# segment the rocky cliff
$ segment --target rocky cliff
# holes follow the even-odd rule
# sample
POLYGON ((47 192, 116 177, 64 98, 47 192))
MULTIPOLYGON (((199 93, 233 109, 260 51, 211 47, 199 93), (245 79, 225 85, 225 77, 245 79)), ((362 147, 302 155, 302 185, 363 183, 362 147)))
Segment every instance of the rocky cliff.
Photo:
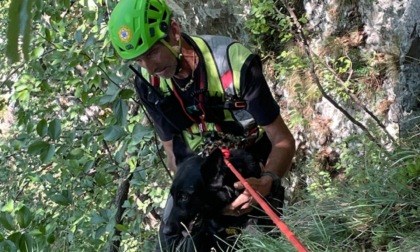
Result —
MULTIPOLYGON (((310 43, 315 51, 322 50, 323 42, 331 37, 347 41, 353 48, 357 48, 362 53, 373 52, 380 55, 391 55, 395 57, 384 57, 383 61, 388 61, 388 65, 395 65, 396 71, 386 71, 382 77, 380 87, 385 94, 381 99, 380 104, 368 104, 372 110, 377 110, 381 106, 385 106, 381 111, 386 114, 384 121, 392 135, 398 135, 400 130, 406 132, 419 125, 420 103, 420 0, 312 0, 310 1, 296 1, 295 9, 303 9, 309 22, 304 26, 310 33, 310 43)), ((244 28, 244 21, 250 17, 250 1, 236 0, 217 1, 213 0, 202 0, 194 2, 169 0, 170 4, 181 21, 185 31, 194 34, 223 34, 238 38, 246 44, 250 42, 250 36, 244 28)), ((344 135, 348 135, 358 130, 343 116, 336 116, 340 113, 323 98, 318 104, 313 104, 317 112, 324 117, 330 117, 332 134, 340 138, 344 135)))

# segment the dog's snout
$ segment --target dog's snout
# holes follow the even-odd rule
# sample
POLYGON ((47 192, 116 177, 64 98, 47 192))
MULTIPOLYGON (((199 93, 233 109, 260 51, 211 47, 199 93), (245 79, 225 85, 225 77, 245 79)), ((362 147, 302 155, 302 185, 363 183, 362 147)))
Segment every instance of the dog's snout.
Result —
POLYGON ((166 223, 163 228, 163 233, 168 236, 176 235, 178 233, 177 230, 177 229, 173 223, 166 223))

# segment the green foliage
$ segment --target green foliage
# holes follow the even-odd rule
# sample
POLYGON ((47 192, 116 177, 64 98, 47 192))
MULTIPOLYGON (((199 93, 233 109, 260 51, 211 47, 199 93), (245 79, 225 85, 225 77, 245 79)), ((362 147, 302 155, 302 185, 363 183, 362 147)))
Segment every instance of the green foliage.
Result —
MULTIPOLYGON (((283 219, 310 251, 419 251, 418 241, 420 238, 418 217, 420 206, 419 182, 420 168, 418 131, 407 138, 401 139, 401 144, 387 147, 393 150, 391 154, 380 148, 370 140, 357 134, 328 147, 340 153, 338 161, 330 167, 324 160, 317 157, 317 150, 313 146, 296 165, 303 173, 304 180, 303 185, 305 192, 299 192, 302 200, 286 207, 283 219)), ((374 102, 383 99, 383 93, 379 88, 385 75, 392 78, 393 73, 388 73, 395 61, 386 59, 386 55, 374 52, 362 52, 344 43, 349 36, 341 38, 334 37, 323 39, 323 45, 313 46, 318 54, 312 52, 314 64, 310 66, 308 58, 300 44, 291 44, 283 43, 281 47, 264 47, 264 42, 270 41, 280 45, 277 34, 282 34, 283 30, 281 26, 278 33, 267 33, 267 20, 288 19, 283 13, 274 10, 281 10, 281 6, 259 6, 260 1, 253 2, 254 13, 263 12, 265 17, 256 15, 249 24, 255 41, 263 51, 263 55, 276 56, 267 61, 268 69, 274 69, 272 77, 287 93, 287 111, 283 110, 290 126, 308 129, 316 113, 313 107, 321 96, 319 90, 314 84, 314 79, 308 74, 312 66, 323 88, 333 99, 354 109, 363 103, 368 107, 375 107, 374 102), (350 94, 358 98, 357 104, 351 104, 355 102, 350 94)), ((279 238, 273 234, 276 239, 253 233, 240 236, 237 243, 243 246, 243 251, 279 251, 289 251, 293 249, 290 243, 283 235, 279 238)), ((384 139, 383 133, 373 121, 367 120, 366 125, 372 133, 379 138, 384 139)), ((361 111, 355 109, 355 118, 361 117, 361 111)), ((319 132, 304 132, 309 135, 319 136, 319 132)), ((303 31, 307 37, 310 44, 311 37, 303 31)))
POLYGON ((144 115, 139 109, 130 80, 132 75, 126 63, 117 58, 108 40, 106 23, 110 10, 117 3, 113 1, 23 0, 21 1, 1 1, 0 16, 9 18, 10 25, 6 25, 7 19, 0 19, 3 25, 0 29, 5 32, 5 28, 23 30, 9 37, 7 41, 0 40, 0 48, 7 49, 11 64, 7 64, 0 71, 2 82, 0 86, 2 93, 11 95, 5 104, 13 110, 15 122, 11 125, 7 135, 2 135, 0 146, 0 245, 0 251, 105 251, 113 240, 122 239, 121 251, 133 251, 150 246, 153 241, 156 227, 149 224, 148 214, 154 209, 161 206, 165 200, 169 178, 164 172, 158 152, 162 146, 157 145, 153 130, 138 123, 144 120, 144 115), (129 198, 124 205, 125 211, 122 223, 117 224, 115 220, 117 209, 115 203, 119 184, 132 174, 129 198), (31 13, 15 14, 27 10, 22 7, 9 9, 8 7, 20 3, 27 4, 31 7, 31 13), (19 36, 19 47, 10 47, 14 37, 19 36), (121 231, 121 238, 114 235, 115 229, 121 231), (18 62, 22 54, 26 62, 18 62), (24 21, 25 14, 31 22, 24 21), (30 43, 26 42, 28 30, 30 43))
POLYGON ((246 26, 247 28, 253 36, 254 42, 262 52, 275 51, 281 51, 284 45, 292 36, 290 32, 291 24, 289 17, 281 12, 279 1, 267 0, 253 0, 251 3, 251 13, 250 17, 247 21, 246 26))
POLYGON ((6 53, 13 64, 14 63, 19 61, 19 41, 21 38, 22 44, 22 51, 26 60, 28 59, 28 55, 30 39, 32 17, 31 16, 32 0, 17 0, 11 2, 9 7, 8 20, 12 25, 7 26, 7 48, 6 53))
MULTIPOLYGON (((418 217, 420 213, 419 155, 418 150, 420 141, 417 137, 408 141, 404 139, 404 148, 396 146, 391 156, 366 139, 351 139, 336 148, 342 148, 340 165, 335 168, 341 170, 341 177, 331 176, 326 180, 318 182, 318 186, 309 186, 311 194, 305 194, 303 200, 286 208, 283 219, 309 251, 415 251, 419 249, 418 241, 420 237, 418 217)), ((254 232, 240 237, 238 243, 243 245, 243 251, 273 251, 272 248, 279 248, 279 251, 290 251, 292 246, 285 236, 278 238, 275 232, 279 232, 276 228, 272 234, 275 240, 262 234, 256 236, 254 232)), ((311 170, 313 163, 309 162, 305 171, 311 170)), ((308 174, 309 181, 313 180, 312 174, 308 174)), ((324 170, 323 177, 328 176, 324 170)))

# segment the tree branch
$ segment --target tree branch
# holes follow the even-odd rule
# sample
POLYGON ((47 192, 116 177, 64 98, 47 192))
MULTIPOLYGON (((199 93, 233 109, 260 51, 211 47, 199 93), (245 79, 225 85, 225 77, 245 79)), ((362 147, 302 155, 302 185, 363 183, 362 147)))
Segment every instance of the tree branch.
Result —
MULTIPOLYGON (((303 32, 302 26, 300 24, 294 12, 290 6, 283 0, 281 0, 283 4, 289 13, 295 26, 297 27, 297 33, 301 40, 303 44, 304 49, 309 61, 310 65, 310 73, 318 88, 321 92, 323 97, 328 100, 331 104, 341 112, 354 124, 364 131, 368 138, 373 142, 380 148, 385 149, 382 145, 370 132, 363 124, 358 121, 353 117, 330 96, 326 92, 322 86, 318 77, 315 71, 315 64, 312 55, 312 51, 303 32)), ((280 11, 274 6, 274 7, 278 13, 280 11)))

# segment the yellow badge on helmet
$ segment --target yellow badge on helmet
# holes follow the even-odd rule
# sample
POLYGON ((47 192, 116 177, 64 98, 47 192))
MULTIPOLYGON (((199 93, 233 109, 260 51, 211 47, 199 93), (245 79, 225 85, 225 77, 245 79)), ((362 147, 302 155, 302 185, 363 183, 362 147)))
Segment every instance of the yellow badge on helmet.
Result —
POLYGON ((120 41, 124 43, 128 43, 131 40, 132 36, 132 32, 128 27, 124 26, 123 26, 119 29, 118 33, 120 41))

